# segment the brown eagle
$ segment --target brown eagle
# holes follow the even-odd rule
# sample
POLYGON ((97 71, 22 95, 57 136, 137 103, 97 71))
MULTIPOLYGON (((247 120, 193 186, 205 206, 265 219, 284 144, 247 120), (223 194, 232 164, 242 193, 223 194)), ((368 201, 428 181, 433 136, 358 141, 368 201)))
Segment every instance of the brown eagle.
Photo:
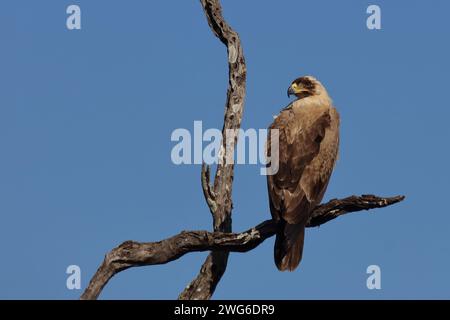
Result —
MULTIPOLYGON (((288 96, 294 94, 298 99, 282 110, 268 129, 278 129, 279 139, 278 153, 279 161, 279 167, 277 173, 267 176, 269 198, 272 218, 279 222, 281 227, 276 236, 274 255, 276 265, 279 270, 293 270, 300 264, 303 249, 305 228, 312 211, 322 200, 338 155, 339 139, 339 115, 323 85, 312 76, 305 76, 294 80, 288 89, 288 96)), ((267 154, 271 154, 270 148, 271 142, 269 133, 268 150, 267 154)))

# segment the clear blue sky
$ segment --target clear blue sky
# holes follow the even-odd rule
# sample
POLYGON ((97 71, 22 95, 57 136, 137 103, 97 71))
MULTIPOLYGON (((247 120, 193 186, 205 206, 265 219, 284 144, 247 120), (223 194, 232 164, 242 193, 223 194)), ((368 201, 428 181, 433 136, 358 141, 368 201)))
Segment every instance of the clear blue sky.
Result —
MULTIPOLYGON (((170 161, 171 133, 175 128, 192 128, 194 120, 202 120, 205 128, 221 128, 227 81, 226 49, 210 32, 198 1, 122 1, 3 0, 0 5, 0 244, 0 298, 77 299, 82 291, 66 289, 66 266, 73 264, 81 266, 83 289, 108 250, 125 240, 156 241, 187 229, 211 229, 211 218, 201 193, 198 165, 176 166, 170 161), (66 30, 66 7, 71 4, 81 5, 82 31, 66 30)), ((447 204, 449 186, 449 118, 450 26, 448 21, 449 1, 222 1, 226 19, 240 33, 248 65, 248 85, 243 128, 266 128, 275 114, 288 103, 286 88, 295 77, 312 73, 326 85, 342 117, 341 155, 324 200, 353 194, 406 195, 407 201, 389 208, 349 215, 307 231, 304 258, 299 269, 293 273, 279 273, 273 263, 273 238, 247 254, 231 254, 228 269, 217 289, 214 298, 301 298, 368 298, 450 298, 450 214, 447 204), (366 27, 367 5, 378 4, 382 10, 382 31, 369 31, 366 27), (382 290, 366 289, 366 268, 375 263, 382 269, 382 290)), ((207 253, 193 253, 167 265, 130 269, 113 278, 100 297, 134 299, 174 298, 197 273, 207 253)), ((235 171, 233 228, 238 232, 269 218, 265 177, 259 175, 259 165, 240 165, 235 171)))

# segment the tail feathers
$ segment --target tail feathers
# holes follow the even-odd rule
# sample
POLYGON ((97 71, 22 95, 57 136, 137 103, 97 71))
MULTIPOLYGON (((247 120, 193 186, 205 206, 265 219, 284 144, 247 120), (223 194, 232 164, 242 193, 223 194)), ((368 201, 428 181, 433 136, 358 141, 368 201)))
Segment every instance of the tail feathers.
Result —
POLYGON ((304 238, 305 226, 302 224, 290 224, 286 223, 280 232, 276 236, 275 246, 274 253, 275 259, 275 263, 277 267, 280 271, 285 271, 287 270, 292 271, 296 269, 300 262, 302 258, 303 247, 304 243, 304 238))

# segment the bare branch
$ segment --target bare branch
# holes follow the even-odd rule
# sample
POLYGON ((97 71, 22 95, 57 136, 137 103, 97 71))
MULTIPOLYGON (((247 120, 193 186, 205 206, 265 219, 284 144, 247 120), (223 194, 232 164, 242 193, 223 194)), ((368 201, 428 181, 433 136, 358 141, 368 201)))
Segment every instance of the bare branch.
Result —
MULTIPOLYGON (((207 251, 220 252, 246 252, 253 249, 277 232, 279 226, 275 220, 268 220, 242 233, 232 233, 200 231, 184 231, 170 238, 157 242, 140 243, 132 241, 126 241, 107 254, 103 262, 90 282, 81 299, 96 299, 108 281, 117 273, 131 267, 164 264, 177 259, 189 252, 207 251)), ((362 196, 353 196, 342 199, 335 199, 315 208, 309 221, 307 227, 316 227, 347 213, 384 207, 403 201, 404 195, 390 198, 384 198, 371 195, 362 196)))
POLYGON ((307 225, 307 227, 316 227, 347 213, 377 208, 381 208, 403 201, 406 196, 399 196, 386 198, 373 195, 363 195, 361 196, 352 196, 342 199, 335 199, 331 200, 325 204, 321 204, 315 208, 307 225))
MULTIPOLYGON (((235 130, 240 128, 243 111, 246 88, 246 66, 242 47, 239 36, 228 24, 223 17, 222 10, 219 0, 200 0, 202 6, 209 25, 215 36, 227 47, 228 59, 228 86, 222 137, 221 151, 214 181, 214 188, 213 192, 215 199, 211 201, 211 192, 205 193, 205 184, 203 187, 205 198, 213 215, 213 227, 215 232, 232 232, 231 216, 232 208, 232 189, 234 170, 234 164, 227 164, 227 160, 234 152, 237 136, 230 137, 226 135, 229 129, 235 130)), ((228 259, 228 252, 212 252, 207 258, 203 264, 198 275, 179 296, 179 299, 209 299, 212 295, 226 268, 228 259)), ((202 169, 202 181, 206 180, 204 172, 202 169)))
POLYGON ((203 163, 202 166, 201 177, 201 181, 203 193, 211 213, 214 217, 214 215, 217 210, 216 196, 213 191, 210 182, 210 166, 203 163))

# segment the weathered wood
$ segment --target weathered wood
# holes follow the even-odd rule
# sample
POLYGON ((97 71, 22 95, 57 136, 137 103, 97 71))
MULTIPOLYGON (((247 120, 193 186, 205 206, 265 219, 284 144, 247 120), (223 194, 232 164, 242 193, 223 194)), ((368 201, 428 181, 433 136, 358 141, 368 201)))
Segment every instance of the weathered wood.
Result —
MULTIPOLYGON (((107 254, 103 262, 90 282, 80 299, 96 299, 109 280, 120 271, 133 267, 163 264, 173 261, 190 252, 209 251, 218 252, 246 252, 253 249, 277 232, 278 226, 276 221, 268 220, 242 233, 234 233, 199 231, 184 231, 170 238, 157 242, 140 243, 133 241, 126 241, 107 254)), ((347 213, 384 207, 403 201, 403 196, 384 198, 371 195, 353 196, 339 200, 335 199, 316 207, 309 222, 307 227, 315 227, 327 222, 347 213)), ((213 277, 215 271, 210 271, 213 277)))
MULTIPOLYGON (((208 192, 208 188, 204 182, 209 180, 209 169, 202 170, 202 182, 205 198, 212 213, 214 231, 231 232, 232 228, 231 214, 232 210, 232 189, 234 170, 234 164, 227 164, 227 157, 233 156, 237 137, 227 137, 226 130, 231 129, 239 129, 241 124, 246 90, 246 66, 242 47, 239 36, 228 24, 223 17, 220 0, 200 0, 208 23, 212 31, 227 48, 228 58, 228 85, 222 134, 223 138, 219 158, 219 164, 217 168, 212 191, 208 192)), ((185 289, 179 296, 179 299, 209 299, 213 293, 217 285, 226 269, 228 258, 228 251, 210 253, 202 266, 198 275, 185 289)))

